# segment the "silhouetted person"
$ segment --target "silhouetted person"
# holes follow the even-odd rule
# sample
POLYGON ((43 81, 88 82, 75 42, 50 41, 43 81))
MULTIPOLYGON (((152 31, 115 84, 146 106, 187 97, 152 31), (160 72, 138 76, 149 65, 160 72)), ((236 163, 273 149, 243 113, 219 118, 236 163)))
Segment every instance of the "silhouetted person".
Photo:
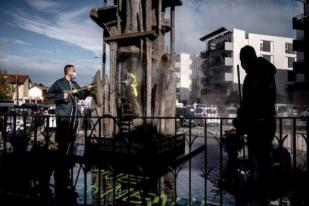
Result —
POLYGON ((58 145, 57 157, 55 170, 56 196, 62 201, 66 192, 66 190, 69 185, 69 167, 70 163, 68 160, 67 155, 71 149, 72 149, 76 134, 78 119, 75 117, 78 116, 79 112, 77 105, 79 99, 85 99, 89 93, 87 90, 79 91, 80 87, 74 79, 76 75, 75 68, 73 65, 66 65, 64 68, 64 77, 56 81, 49 89, 47 94, 47 98, 53 100, 56 106, 56 123, 57 125, 55 139, 58 145))
POLYGON ((247 134, 249 158, 254 162, 255 167, 254 172, 255 170, 254 179, 256 180, 258 192, 262 201, 265 200, 262 204, 266 205, 267 195, 267 185, 271 171, 271 158, 272 142, 274 138, 276 128, 275 115, 276 88, 275 77, 276 70, 275 66, 265 59, 261 57, 257 57, 256 53, 253 47, 249 46, 244 46, 240 52, 240 56, 241 64, 246 73, 243 85, 243 98, 238 111, 238 115, 235 124, 236 127, 241 134, 247 134))

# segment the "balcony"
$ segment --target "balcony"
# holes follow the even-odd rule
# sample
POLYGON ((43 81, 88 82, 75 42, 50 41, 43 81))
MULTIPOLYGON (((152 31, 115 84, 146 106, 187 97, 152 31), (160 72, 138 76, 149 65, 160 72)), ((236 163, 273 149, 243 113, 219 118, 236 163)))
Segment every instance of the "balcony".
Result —
POLYGON ((226 57, 224 58, 225 64, 223 65, 228 66, 233 66, 233 58, 231 57, 226 57))
POLYGON ((233 43, 231 42, 225 42, 225 51, 233 51, 233 43))
POLYGON ((308 16, 304 16, 304 14, 300 14, 302 15, 299 15, 295 17, 292 19, 293 25, 293 29, 298 30, 304 30, 306 26, 308 26, 309 21, 308 20, 308 16))
POLYGON ((305 66, 304 62, 294 62, 293 65, 293 70, 297 73, 304 73, 305 71, 305 66))
POLYGON ((224 73, 225 77, 225 79, 224 77, 225 81, 229 82, 233 81, 233 73, 224 73))
POLYGON ((211 83, 220 84, 224 84, 224 83, 233 81, 233 73, 225 72, 218 72, 214 73, 214 76, 211 81, 213 82, 211 83))
POLYGON ((304 52, 305 47, 305 43, 304 40, 293 40, 293 50, 296 51, 300 52, 304 52))
POLYGON ((207 59, 209 55, 209 52, 205 51, 202 51, 200 54, 202 59, 207 59))

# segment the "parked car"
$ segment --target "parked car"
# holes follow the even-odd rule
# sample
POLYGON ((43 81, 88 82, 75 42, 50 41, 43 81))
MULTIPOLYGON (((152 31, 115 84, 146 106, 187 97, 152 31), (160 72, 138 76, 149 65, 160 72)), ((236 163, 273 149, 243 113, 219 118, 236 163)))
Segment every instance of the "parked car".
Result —
POLYGON ((199 127, 200 126, 204 126, 205 122, 203 121, 205 120, 200 118, 206 118, 206 112, 205 107, 203 107, 199 105, 198 105, 195 110, 194 112, 194 116, 199 118, 196 119, 196 122, 199 127))
POLYGON ((278 117, 289 117, 290 113, 290 109, 288 105, 284 104, 276 104, 275 109, 276 107, 276 113, 278 117))
MULTIPOLYGON (((226 112, 227 110, 227 117, 230 118, 236 118, 237 116, 237 108, 235 107, 227 107, 226 112)), ((230 124, 232 124, 233 120, 231 119, 229 119, 228 122, 230 124)))
MULTIPOLYGON (((193 118, 194 116, 194 115, 189 108, 176 108, 176 116, 177 126, 180 127, 189 127, 190 125, 190 118, 193 118)), ((193 127, 197 126, 196 121, 193 119, 191 119, 191 127, 193 127)))
POLYGON ((6 114, 12 109, 14 108, 14 103, 11 101, 1 101, 0 104, 0 113, 1 115, 6 114))
POLYGON ((306 121, 308 117, 309 119, 309 110, 306 110, 302 112, 297 116, 300 118, 297 122, 297 129, 302 130, 306 130, 307 126, 307 122, 306 121))
POLYGON ((56 123, 56 114, 55 109, 56 111, 55 105, 53 105, 48 108, 46 116, 48 116, 48 118, 47 118, 49 122, 48 122, 49 124, 47 125, 47 121, 45 121, 45 127, 47 127, 52 130, 56 128, 57 124, 56 123))
POLYGON ((197 117, 206 117, 206 112, 205 107, 197 107, 195 110, 194 115, 197 117))
POLYGON ((211 107, 206 107, 206 117, 210 119, 207 119, 206 121, 207 123, 212 124, 220 124, 220 119, 218 111, 218 108, 214 106, 209 106, 211 107))
POLYGON ((309 117, 309 110, 305 110, 307 111, 303 111, 299 116, 305 118, 309 117))
POLYGON ((297 105, 281 104, 276 104, 275 107, 276 109, 276 113, 278 117, 296 117, 300 115, 302 110, 301 108, 302 107, 297 105))
MULTIPOLYGON (((207 124, 219 124, 220 122, 219 114, 218 109, 216 106, 203 106, 201 105, 196 108, 194 115, 197 117, 207 118, 206 121, 207 124)), ((199 127, 204 125, 204 121, 201 119, 199 120, 198 121, 197 119, 199 127)))

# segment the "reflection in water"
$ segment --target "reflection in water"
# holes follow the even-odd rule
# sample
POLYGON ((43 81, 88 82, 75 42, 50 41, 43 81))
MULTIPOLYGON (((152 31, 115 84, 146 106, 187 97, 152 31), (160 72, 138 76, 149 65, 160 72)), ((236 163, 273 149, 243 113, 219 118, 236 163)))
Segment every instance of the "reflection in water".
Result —
MULTIPOLYGON (((205 158, 204 152, 191 158, 191 172, 190 169, 189 160, 180 165, 175 169, 162 175, 157 174, 145 175, 141 172, 115 171, 111 166, 99 169, 95 167, 90 170, 87 174, 87 184, 84 189, 85 182, 83 174, 79 177, 77 182, 76 191, 79 195, 78 203, 83 204, 85 196, 84 191, 86 187, 87 195, 87 204, 116 205, 159 205, 163 206, 178 205, 189 205, 190 198, 193 206, 205 205, 205 181, 201 169, 204 164, 205 158), (179 172, 175 178, 174 174, 175 170, 179 172), (189 188, 191 188, 191 198, 189 196, 189 188), (190 183, 191 180, 191 187, 189 187, 190 183)), ((220 205, 220 190, 216 187, 219 173, 218 157, 219 151, 219 147, 214 139, 210 139, 208 149, 208 165, 214 169, 206 183, 207 199, 207 205, 220 205)), ((223 194, 223 201, 224 205, 235 205, 234 198, 229 194, 223 194)), ((203 144, 203 138, 197 139, 195 147, 203 144)), ((78 174, 78 167, 74 167, 74 174, 78 174)))

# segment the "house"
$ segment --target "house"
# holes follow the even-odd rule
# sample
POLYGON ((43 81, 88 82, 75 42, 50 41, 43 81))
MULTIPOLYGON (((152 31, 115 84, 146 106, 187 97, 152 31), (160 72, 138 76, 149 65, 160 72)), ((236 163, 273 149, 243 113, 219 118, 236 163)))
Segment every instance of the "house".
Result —
POLYGON ((48 88, 48 87, 40 83, 38 84, 34 84, 29 90, 29 95, 27 99, 26 98, 26 102, 31 103, 40 104, 38 103, 43 103, 44 99, 44 94, 47 92, 48 88))
POLYGON ((30 77, 27 75, 6 75, 8 82, 9 83, 11 87, 13 92, 12 97, 15 105, 16 104, 21 105, 24 103, 25 103, 29 96, 29 90, 31 87, 32 82, 31 81, 30 77))

